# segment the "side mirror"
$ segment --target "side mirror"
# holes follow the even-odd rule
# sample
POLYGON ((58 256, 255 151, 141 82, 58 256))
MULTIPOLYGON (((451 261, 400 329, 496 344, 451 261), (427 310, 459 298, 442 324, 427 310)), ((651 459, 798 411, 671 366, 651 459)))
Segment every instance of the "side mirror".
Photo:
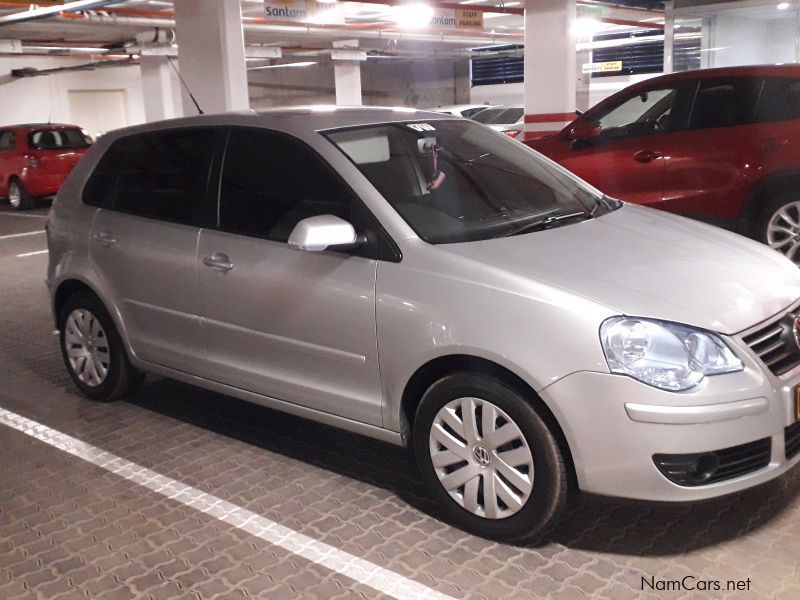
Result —
POLYGON ((574 141, 585 141, 597 138, 601 135, 602 130, 598 123, 594 122, 578 122, 569 132, 569 138, 574 141))
POLYGON ((323 251, 333 246, 355 246, 362 241, 357 235, 352 225, 348 222, 338 217, 329 214, 311 217, 301 220, 294 228, 288 240, 289 247, 293 249, 315 252, 323 251))

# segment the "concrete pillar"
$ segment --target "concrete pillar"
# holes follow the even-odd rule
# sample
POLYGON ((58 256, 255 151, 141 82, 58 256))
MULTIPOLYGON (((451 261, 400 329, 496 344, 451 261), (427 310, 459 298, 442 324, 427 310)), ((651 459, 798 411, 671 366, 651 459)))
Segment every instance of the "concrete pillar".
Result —
POLYGON ((665 1, 665 18, 664 41, 664 74, 671 74, 674 70, 674 27, 675 23, 674 8, 674 2, 670 0, 665 1))
MULTIPOLYGON (((208 113, 249 109, 249 103, 240 0, 174 0, 177 39, 179 47, 179 66, 182 77, 194 95, 204 112, 208 113)), ((190 99, 184 96, 184 112, 188 115, 198 113, 190 99)))
POLYGON ((180 95, 176 93, 175 81, 177 78, 167 56, 153 56, 141 55, 140 60, 140 66, 142 81, 143 101, 146 121, 150 122, 179 117, 183 114, 180 95))
POLYGON ((558 131, 575 117, 577 73, 575 23, 577 16, 577 0, 526 0, 525 13, 525 61, 524 65, 525 73, 524 93, 525 103, 525 139, 532 139, 546 132, 558 131))
POLYGON ((334 67, 336 99, 336 105, 351 105, 358 106, 362 105, 361 60, 366 60, 366 53, 358 50, 358 40, 333 41, 334 50, 332 56, 334 67))

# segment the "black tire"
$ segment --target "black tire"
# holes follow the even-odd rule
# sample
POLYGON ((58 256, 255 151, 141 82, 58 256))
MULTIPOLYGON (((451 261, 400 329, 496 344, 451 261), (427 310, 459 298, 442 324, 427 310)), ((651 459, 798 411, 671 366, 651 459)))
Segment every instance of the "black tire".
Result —
POLYGON ((117 400, 135 391, 142 383, 144 375, 130 364, 126 351, 113 321, 108 312, 96 296, 88 292, 77 292, 66 300, 59 314, 60 345, 64 363, 75 385, 90 399, 101 402, 109 402, 117 400), (98 321, 105 335, 100 339, 105 339, 108 348, 107 373, 100 384, 90 385, 82 381, 72 364, 68 353, 66 340, 67 332, 67 321, 75 310, 87 312, 98 321))
POLYGON ((423 478, 434 496, 439 502, 447 519, 460 528, 483 537, 505 542, 526 543, 536 539, 561 516, 567 504, 569 481, 564 459, 555 438, 544 421, 531 404, 519 391, 492 377, 480 374, 458 373, 443 378, 430 387, 422 398, 415 417, 413 437, 414 451, 423 478), (527 500, 518 511, 504 518, 491 519, 469 511, 451 497, 440 482, 432 461, 430 447, 430 432, 437 414, 446 405, 455 399, 472 397, 488 402, 500 409, 516 424, 528 445, 533 459, 533 487, 527 500))
POLYGON ((34 199, 29 195, 21 181, 15 178, 10 180, 8 187, 9 199, 12 207, 16 210, 28 210, 34 207, 34 199), (12 200, 12 198, 18 198, 18 200, 12 200))
MULTIPOLYGON (((800 189, 785 189, 776 191, 767 201, 762 209, 756 222, 756 239, 762 243, 769 244, 768 233, 768 226, 773 217, 783 208, 796 203, 800 203, 800 189)), ((790 208, 791 216, 800 220, 800 211, 790 208)), ((800 253, 795 253, 798 255, 788 257, 797 262, 800 257, 800 253)))

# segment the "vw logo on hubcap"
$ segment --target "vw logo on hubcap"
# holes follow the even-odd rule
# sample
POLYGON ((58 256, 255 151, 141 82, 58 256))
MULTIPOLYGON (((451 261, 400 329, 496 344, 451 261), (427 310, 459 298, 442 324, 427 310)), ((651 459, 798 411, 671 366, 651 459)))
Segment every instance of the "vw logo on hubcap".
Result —
POLYGON ((489 465, 491 461, 491 456, 488 450, 482 446, 475 446, 473 450, 473 456, 478 465, 484 467, 489 465))

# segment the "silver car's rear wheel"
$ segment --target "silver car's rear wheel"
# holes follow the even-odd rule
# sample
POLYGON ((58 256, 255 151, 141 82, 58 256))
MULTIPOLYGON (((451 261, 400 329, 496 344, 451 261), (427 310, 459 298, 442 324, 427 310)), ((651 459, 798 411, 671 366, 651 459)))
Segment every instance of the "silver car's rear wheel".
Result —
POLYGON ((774 212, 767 223, 766 238, 767 244, 772 248, 782 253, 795 263, 800 265, 800 200, 786 203, 774 212))
POLYGON ((88 310, 83 308, 79 308, 72 311, 67 318, 63 340, 70 367, 75 375, 82 383, 91 388, 97 387, 103 384, 107 378, 111 362, 108 338, 98 318, 88 310))
POLYGON ((533 489, 534 471, 533 456, 523 433, 513 419, 496 405, 479 398, 465 397, 453 400, 441 408, 436 415, 430 430, 429 445, 431 460, 440 483, 451 497, 463 508, 477 516, 489 519, 503 519, 515 514, 525 506, 533 489))

